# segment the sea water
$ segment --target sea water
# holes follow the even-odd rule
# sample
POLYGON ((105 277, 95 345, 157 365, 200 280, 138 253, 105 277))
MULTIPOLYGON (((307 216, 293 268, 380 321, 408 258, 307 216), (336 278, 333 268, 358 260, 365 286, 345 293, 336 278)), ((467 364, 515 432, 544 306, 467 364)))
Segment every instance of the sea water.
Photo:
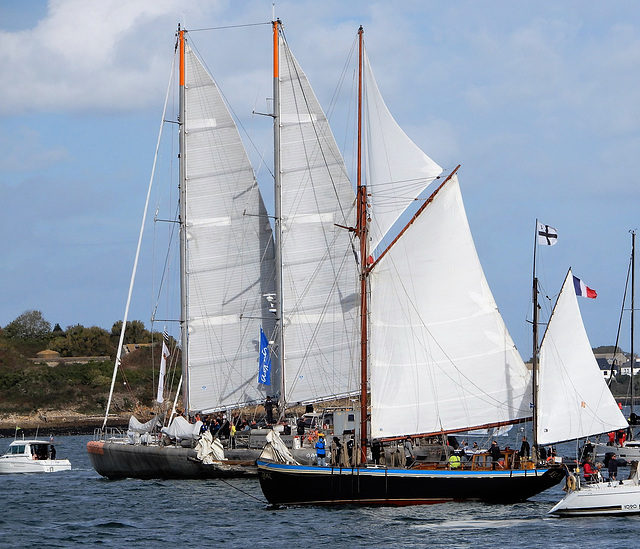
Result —
MULTIPOLYGON (((548 510, 563 497, 562 484, 519 504, 493 505, 476 502, 404 507, 293 507, 272 510, 264 499, 257 479, 229 480, 127 480, 110 481, 99 476, 92 468, 86 450, 87 436, 57 437, 59 458, 70 458, 72 471, 49 474, 22 474, 0 475, 0 547, 22 548, 111 547, 115 548, 160 547, 200 548, 287 548, 418 547, 463 549, 484 547, 537 548, 567 548, 614 547, 618 549, 640 548, 640 516, 619 517, 558 518, 547 516, 548 510)), ((11 439, 0 439, 0 453, 5 451, 11 439)))

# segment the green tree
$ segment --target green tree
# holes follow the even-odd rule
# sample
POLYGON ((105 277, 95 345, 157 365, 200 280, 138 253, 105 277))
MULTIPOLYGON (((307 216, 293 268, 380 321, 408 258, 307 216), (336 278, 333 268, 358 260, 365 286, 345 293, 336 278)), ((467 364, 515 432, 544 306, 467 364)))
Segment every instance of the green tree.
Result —
MULTIPOLYGON (((124 344, 143 343, 152 343, 152 335, 145 327, 144 322, 137 320, 133 321, 128 321, 126 326, 124 344)), ((113 324, 111 331, 111 337, 116 345, 119 340, 122 325, 122 321, 118 321, 113 324)))
POLYGON ((4 334, 7 339, 15 339, 31 341, 47 341, 51 334, 51 324, 44 319, 43 315, 40 311, 32 310, 28 310, 23 313, 4 328, 4 334))
POLYGON ((68 327, 64 335, 53 339, 50 343, 49 347, 53 350, 58 351, 63 357, 92 356, 103 356, 112 355, 114 350, 111 340, 109 332, 99 327, 93 327, 87 328, 79 324, 77 325, 68 327))

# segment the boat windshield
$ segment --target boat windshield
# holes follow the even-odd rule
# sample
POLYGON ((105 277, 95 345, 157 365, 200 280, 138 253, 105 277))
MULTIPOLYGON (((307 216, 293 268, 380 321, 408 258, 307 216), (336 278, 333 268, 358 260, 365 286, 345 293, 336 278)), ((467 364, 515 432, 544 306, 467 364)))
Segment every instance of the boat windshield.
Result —
POLYGON ((25 450, 25 445, 13 445, 11 446, 10 446, 6 453, 6 455, 24 454, 25 450))
POLYGON ((40 444, 35 444, 31 443, 31 450, 32 458, 38 460, 55 459, 55 451, 53 445, 51 445, 51 454, 49 448, 49 444, 44 443, 40 444))

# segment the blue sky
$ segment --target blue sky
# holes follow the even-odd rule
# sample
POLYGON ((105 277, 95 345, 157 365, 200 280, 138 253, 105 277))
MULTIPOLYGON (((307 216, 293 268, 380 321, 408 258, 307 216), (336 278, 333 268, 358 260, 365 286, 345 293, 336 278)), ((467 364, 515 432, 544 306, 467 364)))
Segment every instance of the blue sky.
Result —
MULTIPOLYGON (((632 241, 628 230, 638 228, 640 141, 640 13, 635 2, 557 1, 288 1, 276 2, 276 14, 284 23, 288 41, 325 108, 329 105, 360 23, 364 26, 368 52, 387 105, 411 138, 446 170, 461 164, 460 179, 470 224, 489 283, 511 333, 525 360, 531 355, 530 309, 533 238, 536 217, 559 230, 558 245, 540 250, 539 273, 549 304, 559 289, 568 268, 598 292, 598 299, 579 301, 592 346, 614 344, 632 241)), ((267 22, 273 17, 271 0, 235 1, 105 0, 99 3, 76 0, 14 2, 0 0, 0 190, 2 241, 0 248, 0 326, 4 326, 26 310, 39 309, 52 324, 111 327, 123 314, 140 222, 168 80, 177 22, 189 29, 267 22)), ((251 116, 253 109, 265 113, 270 92, 270 27, 264 26, 193 35, 195 43, 249 133, 258 139, 270 133, 267 117, 251 116)), ((134 300, 129 318, 149 322, 150 296, 141 286, 142 297, 134 300)), ((628 351, 630 339, 625 331, 620 343, 628 351)))

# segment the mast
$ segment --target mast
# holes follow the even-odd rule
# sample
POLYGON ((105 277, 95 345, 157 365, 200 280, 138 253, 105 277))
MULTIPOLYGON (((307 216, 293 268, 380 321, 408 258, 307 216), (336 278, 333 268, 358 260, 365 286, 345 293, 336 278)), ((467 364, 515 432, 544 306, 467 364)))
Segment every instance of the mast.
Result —
POLYGON ((630 341, 631 363, 631 383, 630 394, 631 398, 630 409, 630 414, 634 414, 634 384, 633 380, 635 359, 634 358, 634 327, 635 305, 635 238, 636 234, 635 229, 631 231, 632 239, 631 268, 631 312, 630 333, 631 343, 630 341))
POLYGON ((361 378, 360 383, 360 438, 361 463, 366 463, 367 457, 366 453, 367 441, 367 391, 368 365, 367 361, 368 353, 368 312, 367 308, 368 256, 367 198, 366 187, 362 181, 362 105, 363 39, 364 30, 361 25, 358 32, 359 42, 358 73, 358 105, 357 150, 357 223, 356 231, 360 241, 360 330, 361 334, 360 351, 361 378))
POLYGON ((185 127, 186 116, 185 101, 185 31, 179 28, 179 129, 179 199, 180 243, 180 290, 181 318, 180 322, 182 345, 182 373, 184 381, 183 388, 183 402, 185 413, 189 413, 188 388, 188 328, 187 323, 188 313, 187 294, 186 257, 187 253, 186 196, 186 150, 185 127))
POLYGON ((532 388, 533 422, 532 421, 534 457, 537 461, 538 451, 538 369, 539 347, 538 322, 539 307, 538 304, 538 281, 536 275, 536 257, 538 233, 538 221, 536 218, 536 229, 534 233, 534 242, 532 288, 533 314, 532 322, 533 326, 533 344, 532 348, 533 352, 532 359, 532 388))
POLYGON ((274 131, 274 174, 275 256, 276 288, 276 343, 280 359, 280 388, 279 407, 281 411, 286 407, 285 376, 285 359, 283 309, 283 278, 282 255, 282 204, 281 179, 282 175, 280 151, 281 135, 281 116, 280 93, 279 62, 279 33, 281 25, 280 19, 272 21, 273 33, 273 109, 274 131))

